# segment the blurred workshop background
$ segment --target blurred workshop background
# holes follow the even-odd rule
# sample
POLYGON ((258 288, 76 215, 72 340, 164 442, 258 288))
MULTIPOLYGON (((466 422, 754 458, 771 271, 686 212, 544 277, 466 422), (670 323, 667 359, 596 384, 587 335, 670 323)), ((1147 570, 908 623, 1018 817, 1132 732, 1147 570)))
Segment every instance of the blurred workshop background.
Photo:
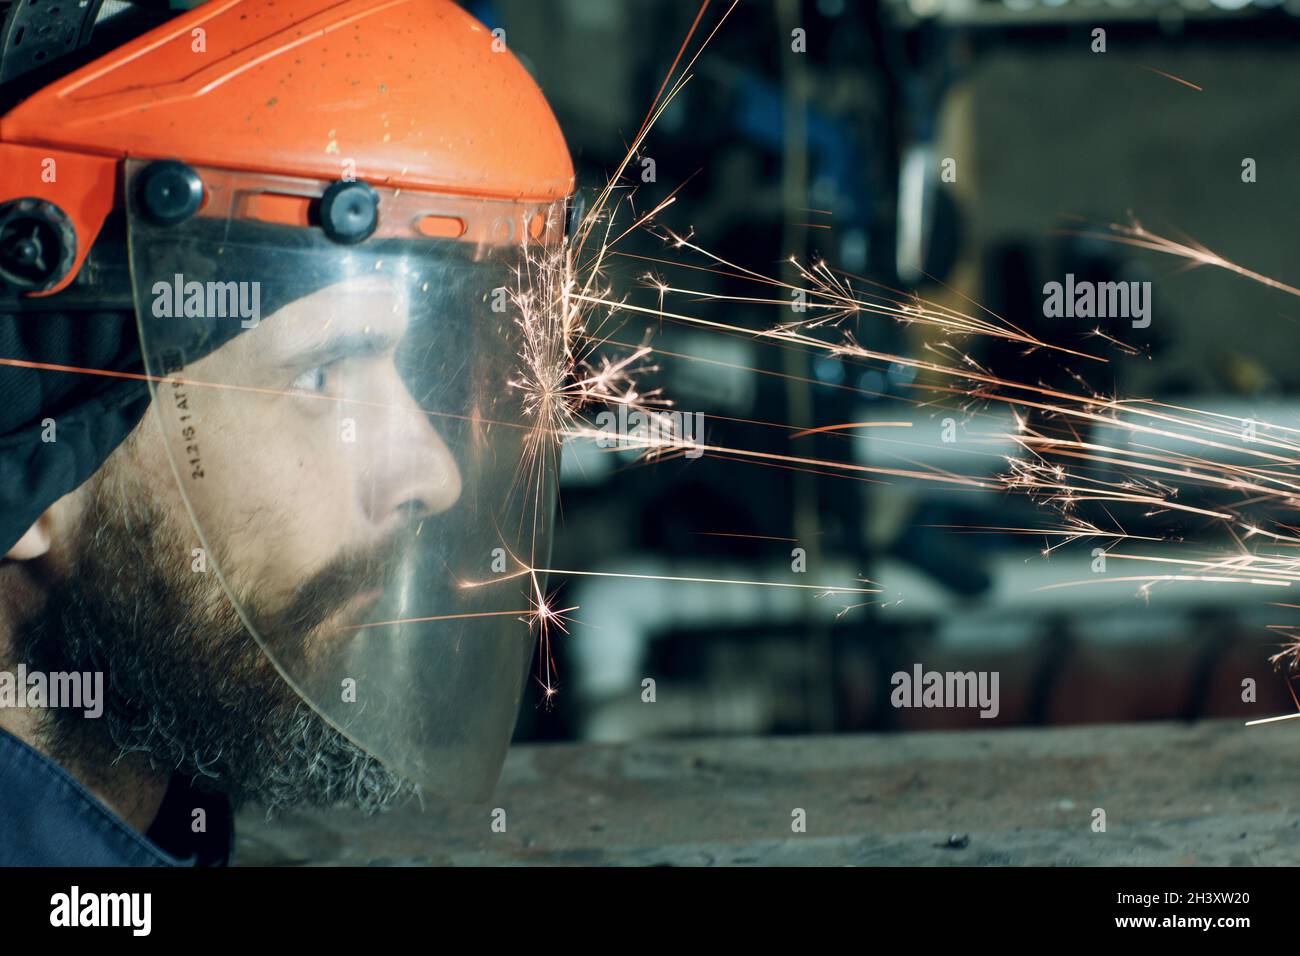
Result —
MULTIPOLYGON (((662 221, 726 259, 782 276, 788 256, 823 257, 843 270, 968 312, 983 305, 1044 340, 1079 347, 1096 322, 1043 318, 1043 284, 1071 273, 1096 280, 1152 280, 1155 290, 1150 328, 1101 324, 1137 352, 1069 371, 1054 355, 971 340, 971 356, 997 374, 1064 387, 1087 387, 1300 427, 1296 300, 1223 272, 1068 233, 1080 221, 1098 226, 1134 217, 1163 233, 1193 237, 1238 263, 1293 283, 1300 275, 1284 237, 1300 206, 1300 2, 1291 0, 742 0, 640 152, 655 163, 652 183, 633 171, 640 211, 681 189, 662 221), (941 181, 941 161, 955 159, 956 182, 941 181), (1242 182, 1243 159, 1255 159, 1257 181, 1242 182), (1106 30, 1106 53, 1092 52, 1095 28, 1106 30), (791 51, 795 29, 806 31, 806 53, 791 51)), ((1133 583, 1042 589, 1090 577, 1095 541, 1072 542, 1044 557, 1045 538, 972 529, 1042 527, 1052 514, 1017 495, 901 479, 882 481, 707 456, 649 464, 587 444, 566 446, 554 567, 628 574, 845 584, 863 576, 884 586, 880 601, 839 614, 845 600, 808 591, 596 577, 553 580, 576 620, 556 647, 558 693, 548 701, 535 681, 526 692, 517 740, 594 740, 1066 724, 1272 714, 1295 708, 1268 659, 1282 641, 1268 626, 1297 621, 1256 588, 1170 583, 1141 600, 1133 583), (889 675, 919 662, 928 669, 1000 671, 1001 713, 995 722, 964 710, 891 708, 889 675), (1258 681, 1258 703, 1242 703, 1242 679, 1258 681), (806 572, 792 572, 793 549, 806 553, 806 572), (655 680, 655 704, 643 702, 644 679, 655 680)), ((683 410, 704 412, 709 444, 903 469, 938 468, 972 476, 1001 474, 1014 447, 988 439, 1009 427, 1007 411, 980 407, 957 419, 960 441, 937 440, 947 411, 919 404, 911 368, 847 361, 669 322, 628 319, 614 337, 631 348, 653 333, 657 385, 683 410), (790 436, 814 424, 908 419, 912 428, 790 436)), ((581 187, 601 187, 622 159, 699 9, 684 0, 486 0, 465 4, 490 27, 500 27, 554 105, 576 158, 581 187)), ((657 295, 639 282, 647 271, 714 295, 753 296, 753 286, 632 257, 665 257, 663 242, 644 234, 624 240, 609 276, 618 293, 653 306, 657 295)), ((864 315, 852 334, 872 350, 922 357, 932 331, 864 315)), ((1125 515, 1127 532, 1200 539, 1207 548, 1233 546, 1194 521, 1125 515)), ((745 328, 765 329, 787 317, 766 304, 734 302, 708 313, 745 328)), ((715 0, 706 25, 730 4, 715 0)))

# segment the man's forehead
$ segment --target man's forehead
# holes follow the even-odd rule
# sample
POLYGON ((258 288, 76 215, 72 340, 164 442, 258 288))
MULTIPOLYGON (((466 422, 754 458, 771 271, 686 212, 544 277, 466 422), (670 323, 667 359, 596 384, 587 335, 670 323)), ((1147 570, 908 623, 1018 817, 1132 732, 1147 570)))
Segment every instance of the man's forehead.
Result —
POLYGON ((383 351, 398 344, 406 333, 410 323, 411 292, 406 284, 385 276, 375 275, 344 279, 289 302, 268 315, 260 316, 253 327, 237 335, 202 361, 204 365, 221 366, 233 362, 263 365, 297 362, 317 357, 323 362, 339 356, 334 354, 358 350, 364 342, 366 352, 383 351))
POLYGON ((396 344, 405 334, 409 324, 410 295, 406 285, 378 276, 368 276, 340 281, 287 304, 261 322, 254 332, 264 328, 265 334, 257 347, 271 349, 276 355, 287 356, 320 349, 336 339, 362 335, 396 344))

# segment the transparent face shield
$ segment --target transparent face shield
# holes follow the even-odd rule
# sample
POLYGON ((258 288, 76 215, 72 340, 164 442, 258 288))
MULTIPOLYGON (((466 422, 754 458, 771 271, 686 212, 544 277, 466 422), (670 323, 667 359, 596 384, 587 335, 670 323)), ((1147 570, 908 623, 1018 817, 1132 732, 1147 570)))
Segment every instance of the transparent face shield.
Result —
MULTIPOLYGON (((281 676, 330 724, 394 771, 445 797, 482 797, 494 786, 512 732, 534 646, 540 583, 526 569, 546 566, 555 498, 555 449, 537 412, 550 368, 560 368, 565 342, 557 323, 565 204, 497 201, 378 189, 379 226, 372 236, 350 245, 330 240, 311 218, 327 183, 200 168, 206 198, 198 214, 178 225, 159 225, 127 202, 131 273, 143 352, 167 463, 189 516, 206 574, 213 575, 281 676)), ((129 161, 125 189, 130 197, 145 163, 129 161)))

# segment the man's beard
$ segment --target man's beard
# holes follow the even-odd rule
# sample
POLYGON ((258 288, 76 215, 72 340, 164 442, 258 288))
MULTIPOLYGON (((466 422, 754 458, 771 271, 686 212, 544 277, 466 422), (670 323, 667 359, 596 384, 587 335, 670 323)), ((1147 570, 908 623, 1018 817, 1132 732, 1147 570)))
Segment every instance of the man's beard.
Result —
MULTIPOLYGON (((52 756, 90 774, 129 754, 144 754, 155 770, 189 776, 197 787, 225 794, 235 806, 254 801, 270 811, 296 806, 350 804, 371 813, 405 801, 418 790, 333 728, 288 685, 248 631, 213 575, 191 570, 191 541, 145 492, 110 472, 111 465, 94 476, 73 567, 51 586, 45 608, 15 634, 22 659, 44 672, 104 672, 104 714, 91 721, 72 709, 51 709, 41 735, 52 756)), ((301 666, 318 649, 309 647, 310 632, 361 590, 377 583, 393 552, 370 552, 363 555, 342 555, 297 588, 290 606, 268 614, 248 598, 242 604, 262 635, 272 635, 282 664, 301 666)))

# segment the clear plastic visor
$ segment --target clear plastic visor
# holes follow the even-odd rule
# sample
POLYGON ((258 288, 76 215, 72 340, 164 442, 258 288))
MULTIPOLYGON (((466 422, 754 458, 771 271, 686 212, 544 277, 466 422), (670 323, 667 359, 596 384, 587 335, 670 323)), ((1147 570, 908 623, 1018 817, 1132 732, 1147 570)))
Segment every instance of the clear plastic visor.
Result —
MULTIPOLYGON (((342 246, 311 224, 311 206, 328 184, 204 169, 205 206, 180 226, 156 226, 127 203, 131 273, 142 345, 170 474, 157 479, 177 484, 206 568, 286 682, 335 728, 402 775, 444 796, 484 796, 495 782, 512 732, 533 647, 538 583, 525 569, 546 566, 555 494, 555 450, 536 414, 551 370, 564 364, 558 309, 565 204, 512 203, 378 189, 380 226, 365 242, 342 246)), ((142 164, 129 162, 126 195, 142 164)))

